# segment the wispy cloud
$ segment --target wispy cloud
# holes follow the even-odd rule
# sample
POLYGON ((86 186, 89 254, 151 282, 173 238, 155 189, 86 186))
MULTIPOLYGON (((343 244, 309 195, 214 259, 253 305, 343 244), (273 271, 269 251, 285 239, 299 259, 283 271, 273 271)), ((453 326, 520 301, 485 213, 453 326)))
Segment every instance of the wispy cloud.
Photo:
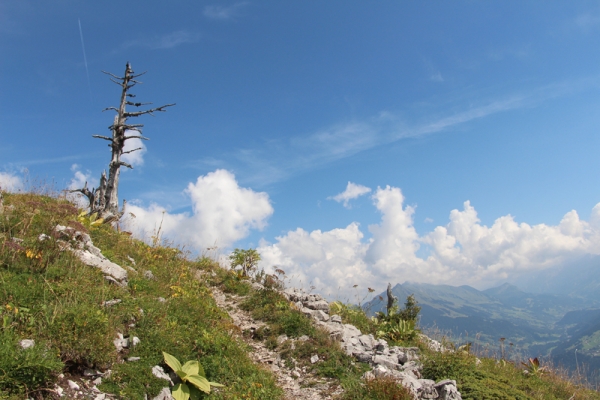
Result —
POLYGON ((587 31, 600 26, 600 14, 588 12, 588 13, 581 14, 576 17, 574 21, 575 25, 581 29, 587 31))
POLYGON ((212 19, 219 20, 228 20, 233 18, 239 15, 239 11, 245 6, 249 4, 249 2, 238 2, 234 4, 229 6, 214 5, 206 6, 203 13, 205 17, 212 19))
POLYGON ((430 76, 430 80, 434 82, 444 82, 444 79, 441 73, 440 72, 436 72, 438 73, 435 73, 430 76))
POLYGON ((443 132, 453 127, 492 115, 527 107, 533 107, 545 101, 600 86, 600 77, 596 76, 574 81, 566 81, 542 86, 528 91, 508 95, 503 98, 487 100, 435 119, 426 114, 418 121, 408 121, 396 113, 385 111, 364 120, 355 120, 330 126, 304 136, 298 136, 288 139, 272 140, 253 148, 240 148, 219 158, 219 166, 238 171, 240 181, 254 185, 261 186, 284 180, 298 174, 382 145, 389 144, 403 139, 443 132))
POLYGON ((79 160, 90 156, 88 155, 70 155, 72 156, 67 156, 51 158, 47 158, 27 160, 15 162, 8 164, 11 166, 25 166, 45 164, 55 163, 68 162, 79 160))
POLYGON ((201 37, 201 34, 197 32, 192 32, 184 30, 179 30, 177 31, 159 36, 155 36, 151 38, 145 38, 128 41, 122 44, 121 48, 125 49, 138 46, 153 49, 168 49, 176 47, 183 44, 194 43, 199 41, 201 37))

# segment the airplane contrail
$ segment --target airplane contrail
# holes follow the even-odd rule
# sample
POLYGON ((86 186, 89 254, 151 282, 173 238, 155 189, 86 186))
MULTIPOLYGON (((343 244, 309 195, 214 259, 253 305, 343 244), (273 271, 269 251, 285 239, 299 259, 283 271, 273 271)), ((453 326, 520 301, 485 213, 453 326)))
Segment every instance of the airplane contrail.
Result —
POLYGON ((83 53, 86 72, 90 97, 90 101, 93 102, 92 97, 91 85, 90 80, 88 67, 83 37, 81 24, 80 20, 78 17, 79 29, 80 35, 83 53))

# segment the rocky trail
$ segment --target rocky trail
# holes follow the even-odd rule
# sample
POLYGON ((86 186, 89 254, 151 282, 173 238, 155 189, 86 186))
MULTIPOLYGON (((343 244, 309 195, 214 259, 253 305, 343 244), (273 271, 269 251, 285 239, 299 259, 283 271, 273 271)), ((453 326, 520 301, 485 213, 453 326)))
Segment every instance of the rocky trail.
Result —
MULTIPOLYGON (((239 305, 246 297, 226 294, 216 287, 212 287, 213 296, 217 305, 228 313, 234 323, 244 334, 238 334, 239 338, 254 350, 249 354, 253 361, 262 365, 273 373, 277 380, 278 384, 284 391, 286 400, 324 400, 333 399, 342 393, 342 388, 333 381, 322 378, 315 375, 303 368, 298 367, 288 368, 278 353, 267 348, 263 342, 251 338, 252 333, 264 325, 261 321, 254 320, 249 313, 239 308, 239 305)), ((291 340, 283 335, 278 341, 291 340)))

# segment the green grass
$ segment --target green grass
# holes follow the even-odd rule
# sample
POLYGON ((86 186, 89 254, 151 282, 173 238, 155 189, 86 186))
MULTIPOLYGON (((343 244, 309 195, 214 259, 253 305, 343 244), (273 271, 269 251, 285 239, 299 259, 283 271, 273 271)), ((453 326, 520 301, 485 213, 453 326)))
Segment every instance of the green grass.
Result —
POLYGON ((549 400, 569 399, 573 394, 578 399, 600 399, 600 393, 586 389, 573 383, 557 371, 550 368, 547 372, 537 375, 525 374, 522 367, 506 361, 489 358, 481 358, 478 363, 475 356, 461 351, 440 353, 423 349, 423 377, 438 381, 444 379, 452 379, 457 381, 457 386, 464 400, 507 400, 511 399, 526 400, 540 399, 549 400))
POLYGON ((248 355, 249 348, 229 333, 234 327, 226 314, 216 306, 206 282, 196 279, 198 269, 215 270, 217 266, 208 259, 188 260, 185 253, 175 248, 147 245, 107 226, 101 226, 90 231, 94 244, 103 250, 103 254, 116 263, 134 267, 138 272, 129 272, 129 285, 125 289, 108 283, 99 270, 84 265, 68 251, 62 251, 55 238, 39 241, 38 236, 43 233, 51 236, 55 224, 83 227, 76 222, 77 210, 66 201, 30 194, 4 194, 5 213, 0 216, 0 336, 0 397, 21 399, 25 396, 43 398, 60 373, 76 375, 88 368, 112 369, 112 377, 103 380, 100 389, 124 399, 143 399, 145 394, 155 396, 167 383, 151 375, 151 367, 162 363, 162 351, 167 351, 182 360, 200 360, 209 379, 227 386, 204 397, 224 399, 278 399, 282 394, 271 373, 253 364, 248 355), (120 354, 116 352, 113 342, 118 333, 141 338, 139 345, 120 354), (37 344, 31 349, 23 350, 16 344, 23 338, 34 339, 37 344), (120 298, 122 303, 103 308, 102 301, 120 298), (142 272, 150 270, 154 276, 153 280, 145 279, 142 272), (138 362, 121 362, 126 357, 141 357, 138 362), (23 242, 14 242, 12 238, 20 238, 23 242))

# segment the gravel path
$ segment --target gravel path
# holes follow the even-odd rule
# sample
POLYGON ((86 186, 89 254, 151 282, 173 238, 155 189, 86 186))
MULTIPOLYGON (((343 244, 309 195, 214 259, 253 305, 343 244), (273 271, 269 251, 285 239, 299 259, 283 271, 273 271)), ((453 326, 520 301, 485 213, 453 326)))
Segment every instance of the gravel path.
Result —
MULTIPOLYGON (((249 345, 253 350, 250 354, 251 359, 273 372, 278 384, 284 391, 286 400, 326 400, 339 398, 343 390, 337 382, 320 377, 308 372, 303 368, 296 367, 292 369, 286 367, 279 354, 265 347, 261 341, 257 341, 243 335, 238 335, 240 339, 249 345)), ((212 286, 213 296, 218 306, 229 314, 234 324, 240 328, 241 332, 248 331, 253 331, 265 325, 260 321, 254 320, 249 313, 239 308, 238 304, 243 301, 244 297, 226 294, 217 288, 212 286)))

